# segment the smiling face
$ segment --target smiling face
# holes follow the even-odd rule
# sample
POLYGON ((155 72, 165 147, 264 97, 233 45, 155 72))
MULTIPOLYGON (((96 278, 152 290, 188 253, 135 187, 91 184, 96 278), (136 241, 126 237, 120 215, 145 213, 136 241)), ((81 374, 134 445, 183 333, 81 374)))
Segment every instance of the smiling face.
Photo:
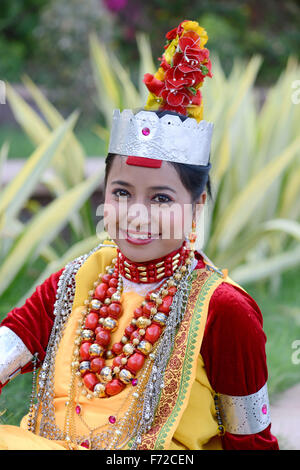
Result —
MULTIPOLYGON (((126 257, 135 262, 142 262, 161 257, 179 248, 191 229, 193 209, 191 195, 182 183, 179 174, 172 165, 164 160, 160 168, 148 168, 126 164, 126 157, 116 155, 110 168, 105 189, 104 220, 105 227, 111 237, 126 257)), ((206 199, 206 193, 204 190, 197 204, 204 204, 206 199)))

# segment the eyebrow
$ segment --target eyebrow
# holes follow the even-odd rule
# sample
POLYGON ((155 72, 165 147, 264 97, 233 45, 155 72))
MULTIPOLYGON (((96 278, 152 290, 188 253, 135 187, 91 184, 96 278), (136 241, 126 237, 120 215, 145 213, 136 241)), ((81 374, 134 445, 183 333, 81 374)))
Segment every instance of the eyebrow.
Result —
MULTIPOLYGON (((176 191, 170 187, 168 186, 153 186, 148 189, 155 190, 168 190, 176 194, 176 191)), ((132 187, 134 186, 129 183, 121 180, 116 180, 112 181, 112 184, 117 184, 122 185, 126 187, 132 187)))

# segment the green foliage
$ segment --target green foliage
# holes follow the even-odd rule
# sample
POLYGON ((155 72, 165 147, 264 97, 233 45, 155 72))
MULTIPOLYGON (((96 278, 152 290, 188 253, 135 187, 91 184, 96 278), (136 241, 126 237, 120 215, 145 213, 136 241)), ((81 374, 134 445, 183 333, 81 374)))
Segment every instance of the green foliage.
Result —
MULTIPOLYGON (((270 84, 277 79, 286 64, 286 60, 289 55, 299 56, 300 44, 300 34, 299 30, 300 12, 299 3, 295 0, 287 2, 280 2, 276 0, 269 0, 263 3, 252 0, 234 0, 227 2, 220 0, 205 0, 189 3, 183 0, 168 1, 154 0, 147 2, 138 2, 134 0, 129 0, 120 3, 120 8, 111 8, 117 22, 114 32, 122 62, 131 63, 133 68, 138 57, 134 52, 133 44, 137 33, 144 33, 150 36, 155 58, 162 55, 164 34, 175 27, 185 19, 198 21, 200 25, 206 28, 209 39, 207 45, 211 52, 219 56, 223 69, 227 74, 231 69, 234 58, 250 59, 253 55, 258 54, 262 55, 264 59, 258 78, 259 84, 270 84)), ((106 0, 107 5, 119 3, 106 0)))
MULTIPOLYGON (((6 140, 9 144, 9 150, 8 159, 25 159, 29 157, 34 150, 34 145, 26 134, 21 131, 19 127, 4 124, 0 126, 0 147, 6 140)), ((86 155, 90 157, 98 157, 105 154, 105 145, 101 139, 92 131, 91 127, 86 127, 80 126, 77 130, 76 135, 86 155)))
POLYGON ((55 104, 65 115, 75 108, 80 108, 84 118, 85 127, 87 119, 96 118, 93 113, 95 109, 93 100, 94 92, 94 86, 89 58, 89 35, 93 30, 104 43, 111 39, 112 23, 110 16, 103 8, 100 0, 69 0, 65 2, 58 0, 52 0, 42 12, 39 23, 32 34, 38 46, 37 57, 33 65, 35 82, 42 84, 47 88, 49 100, 55 104))
POLYGON ((142 33, 150 36, 154 58, 160 57, 162 53, 165 33, 176 26, 184 19, 196 20, 207 29, 209 37, 207 46, 213 54, 218 55, 225 74, 229 74, 235 58, 249 59, 256 54, 260 54, 264 59, 257 77, 257 83, 261 85, 270 85, 276 80, 286 65, 287 57, 291 55, 299 58, 300 42, 300 9, 297 1, 281 2, 270 0, 262 3, 251 0, 234 0, 227 2, 220 0, 203 0, 189 4, 183 0, 168 1, 154 0, 143 2, 132 0, 111 1, 107 0, 71 0, 64 2, 57 0, 30 0, 15 2, 3 0, 1 4, 0 35, 0 79, 18 82, 25 71, 35 82, 47 87, 49 99, 66 115, 70 114, 74 108, 79 107, 83 112, 79 125, 100 117, 95 113, 94 100, 95 92, 90 65, 88 59, 88 36, 93 31, 118 54, 119 60, 130 69, 133 82, 137 87, 140 82, 139 69, 139 56, 135 44, 136 36, 142 33))
POLYGON ((32 31, 38 24, 41 11, 46 4, 49 3, 49 0, 24 0, 17 2, 12 2, 9 0, 1 0, 1 7, 0 30, 0 75, 1 79, 11 80, 15 80, 19 78, 23 70, 27 60, 34 55, 36 42, 32 35, 32 31))
POLYGON ((300 272, 300 268, 288 270, 282 274, 282 283, 280 288, 270 296, 268 291, 265 286, 260 283, 256 283, 244 286, 252 297, 256 300, 263 314, 264 330, 267 336, 266 350, 269 376, 268 387, 271 398, 299 382, 299 364, 292 363, 292 355, 294 351, 292 345, 295 340, 299 340, 300 336, 299 280, 300 272))
MULTIPOLYGON (((36 148, 19 173, 3 190, 0 195, 0 235, 1 239, 0 254, 1 265, 0 270, 0 294, 4 294, 22 270, 29 267, 37 258, 48 261, 45 270, 41 273, 37 283, 41 283, 49 275, 62 267, 75 257, 88 251, 98 244, 99 240, 95 233, 92 211, 89 198, 102 180, 103 174, 102 168, 89 178, 85 178, 84 167, 85 155, 82 148, 71 131, 79 114, 74 112, 66 121, 52 106, 31 81, 27 78, 25 83, 43 112, 44 120, 19 96, 11 86, 7 84, 7 93, 8 99, 19 123, 25 129, 36 148), (33 204, 30 198, 35 186, 43 180, 54 199, 44 209, 39 203, 33 204), (63 242, 62 232, 68 226, 72 234, 72 246, 70 247, 63 242), (31 211, 31 217, 25 224, 22 220, 21 211, 25 206, 31 211), (52 176, 44 178, 46 168, 52 168, 52 176)), ((8 151, 4 144, 0 156, 1 169, 7 157, 8 151)), ((16 291, 15 304, 20 298, 20 292, 16 291)), ((30 292, 34 289, 33 281, 30 292)))
POLYGON ((8 424, 18 426, 23 416, 25 416, 28 412, 30 400, 32 373, 27 373, 22 375, 17 376, 13 381, 6 385, 1 394, 1 403, 0 420, 0 424, 8 424))

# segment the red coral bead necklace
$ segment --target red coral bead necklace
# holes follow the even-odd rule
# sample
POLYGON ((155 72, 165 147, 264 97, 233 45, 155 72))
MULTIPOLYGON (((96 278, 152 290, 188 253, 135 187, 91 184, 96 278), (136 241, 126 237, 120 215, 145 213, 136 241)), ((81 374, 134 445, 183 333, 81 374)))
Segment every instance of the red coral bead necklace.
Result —
POLYGON ((128 385, 136 386, 138 382, 136 376, 143 366, 147 356, 152 357, 151 352, 155 344, 159 339, 166 324, 174 296, 177 290, 173 278, 179 280, 185 271, 193 256, 193 252, 188 250, 185 241, 181 248, 175 254, 155 263, 144 263, 141 270, 137 263, 132 263, 118 250, 118 256, 99 278, 94 290, 90 291, 79 330, 75 342, 77 346, 73 360, 72 365, 80 379, 83 394, 90 398, 96 397, 103 398, 118 394, 128 385), (111 335, 118 327, 118 320, 122 314, 121 298, 122 286, 122 275, 137 282, 143 282, 161 279, 165 272, 173 274, 166 282, 147 294, 144 301, 133 311, 133 317, 125 329, 121 341, 111 344, 111 335), (113 359, 112 366, 106 365, 106 359, 113 359))

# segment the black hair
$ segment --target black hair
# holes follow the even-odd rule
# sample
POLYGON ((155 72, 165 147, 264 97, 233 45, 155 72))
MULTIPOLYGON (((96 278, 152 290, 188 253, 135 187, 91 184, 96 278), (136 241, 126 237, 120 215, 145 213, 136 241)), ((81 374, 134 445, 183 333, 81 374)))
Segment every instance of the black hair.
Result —
MULTIPOLYGON (((211 167, 210 158, 207 166, 199 165, 193 165, 185 164, 174 162, 169 162, 175 169, 178 173, 181 181, 184 186, 190 193, 192 198, 192 202, 196 202, 206 187, 206 189, 209 197, 212 201, 212 196, 211 183, 209 173, 211 167)), ((105 174, 104 183, 106 188, 107 179, 115 154, 109 153, 108 154, 105 161, 105 174)), ((188 117, 172 111, 161 110, 163 111, 154 111, 160 118, 166 114, 169 114, 177 116, 183 121, 188 117)))

